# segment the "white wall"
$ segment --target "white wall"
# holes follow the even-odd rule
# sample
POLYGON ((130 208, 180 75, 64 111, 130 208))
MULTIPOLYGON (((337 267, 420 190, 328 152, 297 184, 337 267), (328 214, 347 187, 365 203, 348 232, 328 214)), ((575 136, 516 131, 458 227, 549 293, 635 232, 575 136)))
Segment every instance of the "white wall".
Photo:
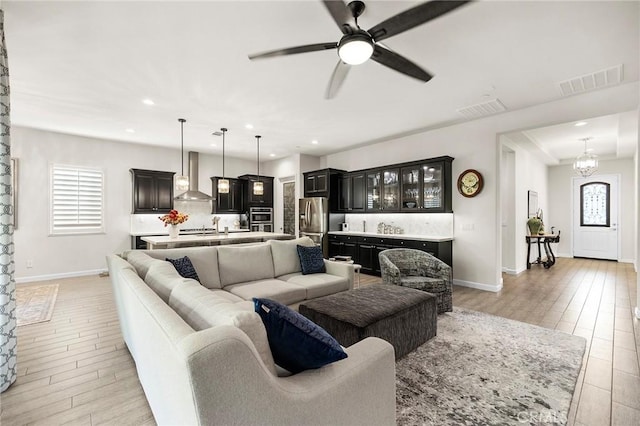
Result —
MULTIPOLYGON (((565 257, 573 257, 573 247, 572 243, 573 237, 572 221, 573 189, 572 182, 576 175, 571 164, 562 165, 549 167, 549 182, 554 182, 549 188, 549 212, 553 220, 548 226, 553 225, 562 231, 561 239, 557 246, 556 254, 565 257)), ((633 262, 635 254, 634 246, 635 242, 634 235, 636 228, 634 221, 635 205, 634 197, 624 195, 634 193, 636 187, 633 158, 615 160, 600 160, 597 174, 620 174, 620 193, 619 224, 618 229, 620 241, 620 247, 619 260, 623 262, 633 262)))
MULTIPOLYGON (((155 147, 88 138, 13 126, 12 131, 12 156, 19 159, 18 208, 18 228, 14 233, 15 250, 16 280, 20 282, 77 275, 100 271, 106 269, 105 254, 119 252, 130 248, 130 218, 132 198, 131 168, 173 171, 180 171, 180 150, 155 147), (105 174, 106 233, 95 235, 49 236, 49 167, 50 163, 57 163, 102 168, 105 174), (33 260, 33 268, 26 268, 26 260, 33 260)), ((221 157, 201 154, 199 177, 201 191, 211 194, 211 184, 210 177, 221 173, 221 157)), ((225 170, 229 177, 255 171, 255 162, 226 158, 225 170)))
MULTIPOLYGON (((283 195, 282 188, 283 182, 293 180, 295 183, 295 189, 296 199, 300 198, 303 189, 300 172, 300 154, 296 154, 282 159, 266 162, 260 167, 264 167, 264 175, 274 176, 274 226, 276 232, 282 232, 283 220, 283 195)), ((298 216, 296 213, 295 224, 295 229, 298 230, 298 216)))
MULTIPOLYGON (((329 155, 323 160, 327 167, 354 170, 450 154, 453 158, 453 180, 465 169, 472 168, 479 170, 484 175, 485 189, 478 196, 468 199, 461 196, 454 190, 453 207, 455 215, 453 270, 455 283, 496 291, 501 288, 501 220, 499 184, 499 168, 501 145, 498 135, 512 131, 561 123, 636 109, 638 105, 638 82, 624 85, 558 100, 544 104, 451 126, 430 130, 364 147, 329 155)), ((526 191, 524 196, 524 208, 526 212, 526 191)), ((549 212, 548 218, 553 221, 553 214, 549 212)), ((541 194, 543 204, 545 195, 541 194)))

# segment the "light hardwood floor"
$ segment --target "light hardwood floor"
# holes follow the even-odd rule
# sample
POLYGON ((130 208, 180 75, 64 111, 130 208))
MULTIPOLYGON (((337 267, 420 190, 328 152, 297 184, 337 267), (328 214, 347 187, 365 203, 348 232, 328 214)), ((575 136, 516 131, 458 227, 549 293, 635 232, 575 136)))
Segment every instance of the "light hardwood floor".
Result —
MULTIPOLYGON (((146 425, 155 423, 137 378, 134 364, 121 338, 109 278, 84 277, 54 281, 60 284, 58 299, 51 322, 18 327, 18 379, 1 397, 0 425, 112 424, 146 425)), ((585 337, 588 343, 585 359, 575 392, 568 424, 601 426, 610 425, 640 425, 640 381, 639 362, 640 322, 631 315, 636 298, 636 275, 631 265, 612 262, 561 258, 549 271, 537 266, 517 276, 504 275, 504 289, 497 294, 461 287, 454 287, 454 306, 464 307, 567 332, 585 337)), ((380 278, 362 275, 361 286, 379 283, 380 278)))

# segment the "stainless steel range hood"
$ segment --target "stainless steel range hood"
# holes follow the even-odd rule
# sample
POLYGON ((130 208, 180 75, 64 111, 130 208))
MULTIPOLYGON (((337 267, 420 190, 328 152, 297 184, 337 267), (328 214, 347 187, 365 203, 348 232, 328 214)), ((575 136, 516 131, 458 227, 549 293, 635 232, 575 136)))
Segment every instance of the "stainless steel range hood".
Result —
POLYGON ((189 181, 189 190, 175 197, 174 200, 179 201, 211 201, 212 197, 205 193, 198 191, 199 153, 190 151, 188 154, 188 161, 189 169, 188 167, 189 181))

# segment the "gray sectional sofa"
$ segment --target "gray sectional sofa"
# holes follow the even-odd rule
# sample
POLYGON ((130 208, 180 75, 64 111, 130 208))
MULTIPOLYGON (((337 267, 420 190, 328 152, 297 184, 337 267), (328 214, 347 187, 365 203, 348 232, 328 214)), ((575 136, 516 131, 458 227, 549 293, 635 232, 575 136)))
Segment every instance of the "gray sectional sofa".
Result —
POLYGON ((211 424, 320 425, 395 424, 395 368, 393 346, 379 338, 367 338, 345 349, 349 358, 315 369, 288 376, 274 362, 264 326, 251 301, 253 297, 269 298, 294 307, 301 302, 352 288, 354 275, 352 266, 325 261, 326 273, 302 275, 295 245, 312 245, 311 239, 284 240, 242 246, 197 247, 157 250, 134 250, 107 257, 121 327, 125 342, 135 361, 139 378, 158 424, 211 424), (177 258, 189 256, 200 280, 182 278, 165 258, 177 258))

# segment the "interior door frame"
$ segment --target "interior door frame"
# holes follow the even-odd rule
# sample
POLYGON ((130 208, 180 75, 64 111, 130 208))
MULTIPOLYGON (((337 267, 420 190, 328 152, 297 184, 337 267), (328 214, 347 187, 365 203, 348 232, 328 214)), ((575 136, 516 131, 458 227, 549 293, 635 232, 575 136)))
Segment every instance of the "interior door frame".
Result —
POLYGON ((584 181, 585 183, 591 181, 600 181, 604 175, 604 177, 614 177, 617 181, 616 196, 617 200, 616 211, 616 217, 611 216, 611 223, 615 220, 617 236, 616 247, 617 245, 616 261, 620 261, 621 257, 622 242, 621 233, 621 224, 620 220, 621 214, 621 186, 622 178, 621 174, 611 173, 605 173, 592 176, 585 178, 578 176, 573 176, 571 183, 571 251, 572 257, 575 257, 575 241, 576 217, 577 217, 575 209, 581 206, 576 206, 575 199, 575 195, 576 185, 578 181, 584 181))
MULTIPOLYGON (((278 183, 274 189, 274 232, 284 232, 284 192, 283 185, 286 183, 294 183, 294 192, 297 193, 297 184, 295 176, 287 176, 285 177, 277 178, 277 183, 278 183)), ((294 217, 294 236, 298 228, 297 219, 297 198, 294 207, 295 208, 294 217)))

